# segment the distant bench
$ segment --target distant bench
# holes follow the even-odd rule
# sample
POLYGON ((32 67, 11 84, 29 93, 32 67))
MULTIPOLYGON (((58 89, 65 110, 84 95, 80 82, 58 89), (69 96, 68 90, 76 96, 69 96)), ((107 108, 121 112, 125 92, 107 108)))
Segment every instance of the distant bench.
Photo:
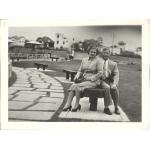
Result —
MULTIPOLYGON (((96 111, 97 110, 97 106, 98 98, 104 98, 105 94, 105 89, 101 89, 97 87, 95 88, 89 88, 85 89, 82 95, 82 97, 89 97, 90 106, 90 110, 92 111, 96 111)), ((77 72, 78 71, 73 70, 65 69, 62 71, 66 73, 66 79, 69 79, 71 75, 71 80, 72 82, 74 78, 77 72)))
POLYGON ((49 66, 48 65, 43 63, 34 63, 38 70, 40 67, 44 70, 47 69, 45 68, 49 66))
POLYGON ((55 60, 56 60, 56 61, 60 58, 56 56, 51 56, 49 57, 53 60, 51 61, 55 60))
POLYGON ((14 61, 15 60, 19 61, 19 59, 26 59, 26 57, 21 56, 17 56, 15 57, 11 57, 13 63, 14 61))

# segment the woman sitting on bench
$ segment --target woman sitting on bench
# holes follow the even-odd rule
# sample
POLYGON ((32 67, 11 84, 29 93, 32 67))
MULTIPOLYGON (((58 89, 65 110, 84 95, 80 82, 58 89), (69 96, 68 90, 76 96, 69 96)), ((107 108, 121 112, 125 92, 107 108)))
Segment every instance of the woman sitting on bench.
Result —
POLYGON ((67 102, 63 110, 64 111, 68 111, 76 112, 76 111, 81 109, 81 105, 79 103, 81 95, 84 90, 84 89, 89 88, 95 87, 100 84, 100 77, 102 76, 103 72, 103 63, 104 63, 103 59, 96 57, 97 53, 98 55, 98 50, 95 48, 91 48, 89 51, 89 57, 87 58, 83 58, 81 65, 74 79, 75 83, 71 85, 71 86, 68 90, 69 94, 68 97, 67 102), (76 102, 74 107, 72 110, 72 101, 74 96, 76 96, 76 102), (79 79, 81 79, 80 82, 79 84, 79 79))

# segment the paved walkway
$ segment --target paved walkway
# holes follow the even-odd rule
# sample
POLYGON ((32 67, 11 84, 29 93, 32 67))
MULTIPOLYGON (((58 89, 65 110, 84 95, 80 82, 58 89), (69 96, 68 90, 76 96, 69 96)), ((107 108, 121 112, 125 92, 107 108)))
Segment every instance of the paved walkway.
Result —
MULTIPOLYGON (((57 77, 53 78, 44 74, 41 71, 34 68, 26 69, 21 68, 13 67, 13 72, 14 70, 17 75, 17 79, 15 83, 10 87, 9 88, 9 121, 49 121, 62 104, 64 99, 64 90, 61 84, 60 83, 61 82, 66 83, 70 83, 70 81, 65 79, 64 77, 57 77)), ((77 112, 63 112, 59 115, 59 119, 60 118, 70 119, 68 118, 79 119, 89 120, 100 121, 129 121, 128 117, 126 115, 121 108, 119 108, 121 113, 121 115, 117 115, 113 114, 112 116, 107 115, 103 113, 103 99, 99 99, 98 104, 98 111, 94 112, 93 111, 89 111, 89 102, 88 98, 82 98, 80 102, 82 106, 81 110, 77 112)), ((109 107, 113 113, 113 106, 109 107)), ((49 70, 44 70, 46 71, 50 71, 54 72, 55 71, 49 70)))
POLYGON ((9 88, 9 107, 8 105, 9 111, 9 120, 25 120, 46 121, 50 120, 56 110, 58 110, 64 99, 64 91, 62 85, 55 79, 46 75, 34 68, 26 69, 19 68, 13 67, 13 72, 14 70, 17 75, 17 79, 15 83, 10 87, 9 88))

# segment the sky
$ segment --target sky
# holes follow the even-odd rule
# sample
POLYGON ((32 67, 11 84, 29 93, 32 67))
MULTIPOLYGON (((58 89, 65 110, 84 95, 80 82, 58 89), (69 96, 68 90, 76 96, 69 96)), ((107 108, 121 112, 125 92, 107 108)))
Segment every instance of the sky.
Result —
POLYGON ((51 38, 53 40, 55 40, 55 34, 57 33, 61 33, 66 37, 67 37, 71 44, 73 38, 75 38, 75 41, 83 41, 86 39, 98 39, 96 38, 101 37, 103 38, 103 42, 105 46, 111 46, 113 42, 113 36, 114 38, 114 44, 116 44, 116 46, 119 41, 124 41, 126 44, 126 50, 129 50, 134 51, 137 47, 141 46, 141 38, 142 40, 141 33, 141 26, 135 26, 131 25, 133 26, 70 26, 60 27, 62 26, 56 27, 58 26, 52 27, 9 27, 9 37, 12 36, 16 35, 19 36, 23 36, 30 40, 35 40, 39 37, 47 36, 51 38))

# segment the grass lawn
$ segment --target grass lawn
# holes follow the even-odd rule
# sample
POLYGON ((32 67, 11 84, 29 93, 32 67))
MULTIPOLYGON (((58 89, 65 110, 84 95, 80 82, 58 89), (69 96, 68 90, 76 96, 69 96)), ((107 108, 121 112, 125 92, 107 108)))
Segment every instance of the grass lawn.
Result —
POLYGON ((10 78, 8 82, 8 85, 9 87, 16 81, 17 77, 15 73, 15 72, 12 71, 12 76, 10 78))
MULTIPOLYGON (((141 71, 138 70, 141 68, 141 60, 139 59, 123 57, 125 58, 119 57, 114 56, 116 57, 111 58, 117 60, 132 61, 137 63, 134 65, 128 65, 122 64, 118 65, 120 72, 120 80, 119 85, 120 97, 120 101, 119 103, 122 108, 128 116, 130 120, 134 122, 138 122, 141 121, 141 71)), ((48 69, 54 70, 56 71, 55 73, 51 72, 46 72, 46 74, 54 77, 57 76, 64 76, 65 78, 65 74, 61 71, 65 68, 69 69, 78 69, 79 66, 81 61, 79 60, 72 60, 74 61, 55 62, 44 62, 48 64, 48 69)), ((24 61, 20 62, 14 62, 13 65, 14 66, 22 67, 27 68, 31 68, 35 67, 34 65, 35 61, 24 61)), ((54 114, 53 120, 58 121, 57 118, 63 107, 66 101, 67 92, 65 92, 65 99, 59 110, 54 114)), ((63 83, 62 84, 65 90, 66 91, 70 85, 71 84, 67 84, 63 83)))

